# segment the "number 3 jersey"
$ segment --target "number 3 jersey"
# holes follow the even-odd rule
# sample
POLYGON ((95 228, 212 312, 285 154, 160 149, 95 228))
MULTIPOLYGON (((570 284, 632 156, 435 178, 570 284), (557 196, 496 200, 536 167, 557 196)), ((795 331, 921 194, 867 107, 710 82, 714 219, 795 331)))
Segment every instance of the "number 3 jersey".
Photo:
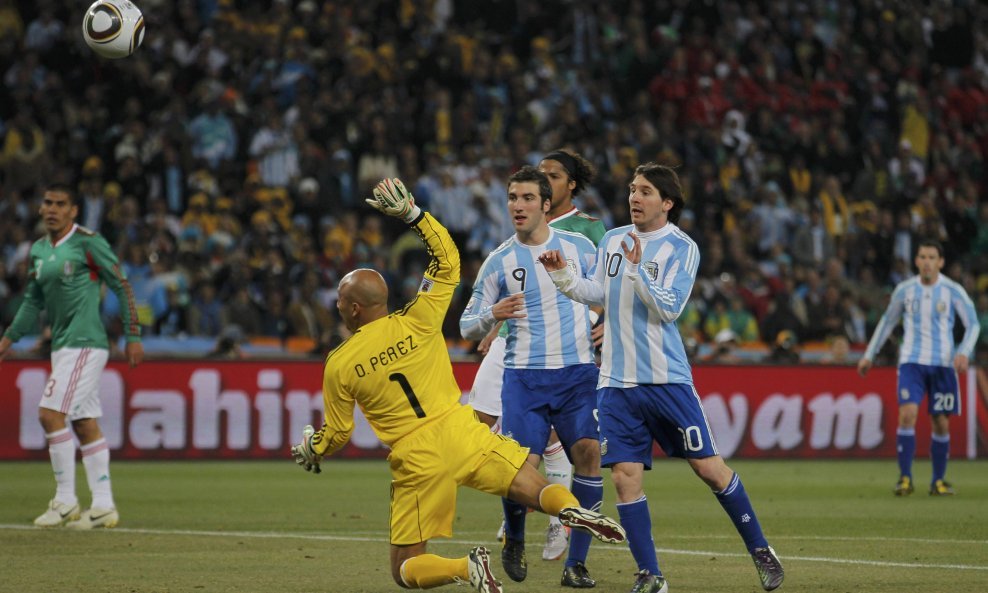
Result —
POLYGON ((431 259, 416 297, 401 309, 361 327, 327 357, 324 373, 323 390, 325 423, 313 437, 313 445, 317 453, 329 455, 340 449, 349 439, 354 427, 354 406, 358 405, 378 438, 390 447, 402 437, 459 406, 461 391, 455 379, 441 326, 460 278, 460 263, 458 251, 447 230, 428 213, 423 213, 411 226, 425 243, 431 259))
POLYGON ((460 320, 461 334, 468 339, 482 339, 496 323, 492 309, 499 300, 517 293, 524 293, 523 318, 508 318, 505 323, 509 327, 504 362, 506 368, 531 369, 553 369, 594 362, 588 306, 573 301, 557 291, 548 273, 537 258, 547 250, 559 250, 572 271, 581 278, 589 274, 595 260, 595 247, 589 239, 581 234, 550 228, 549 238, 543 245, 531 246, 520 243, 514 235, 488 256, 478 274, 471 298, 460 320))
POLYGON ((108 349, 107 335, 100 314, 101 283, 105 283, 116 295, 120 303, 124 330, 128 342, 140 340, 140 332, 133 293, 114 253, 104 238, 85 227, 74 225, 68 233, 54 245, 46 235, 32 245, 30 253, 31 263, 30 278, 23 303, 6 334, 13 342, 35 330, 38 317, 42 309, 46 310, 52 334, 52 350, 58 350, 65 347, 108 349))

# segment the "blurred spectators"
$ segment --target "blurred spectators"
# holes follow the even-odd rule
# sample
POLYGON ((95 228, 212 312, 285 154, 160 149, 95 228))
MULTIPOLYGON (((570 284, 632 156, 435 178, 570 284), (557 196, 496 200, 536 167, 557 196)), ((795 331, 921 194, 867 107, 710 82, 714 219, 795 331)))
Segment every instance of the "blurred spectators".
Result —
MULTIPOLYGON (((984 164, 988 141, 988 5, 954 0, 939 3, 787 0, 769 3, 640 2, 473 3, 297 0, 145 3, 146 45, 124 60, 99 59, 81 40, 77 2, 0 1, 0 288, 6 311, 23 297, 26 256, 38 225, 38 200, 47 181, 67 182, 80 191, 80 223, 104 233, 142 293, 142 321, 148 334, 218 336, 235 320, 246 341, 256 336, 312 339, 324 349, 347 333, 337 324, 334 288, 340 277, 355 266, 381 267, 397 304, 413 294, 428 256, 407 230, 364 206, 362 198, 380 178, 397 176, 447 225, 463 252, 464 294, 469 296, 470 271, 512 231, 503 214, 505 176, 557 146, 567 146, 590 158, 600 174, 577 205, 613 226, 628 223, 626 182, 637 163, 658 159, 678 166, 688 199, 681 226, 702 248, 696 288, 682 319, 683 333, 708 349, 722 330, 733 331, 741 348, 779 349, 778 335, 792 335, 792 344, 846 338, 858 350, 883 310, 890 286, 912 274, 915 244, 930 235, 947 244, 948 275, 980 295, 988 291, 988 203, 984 164)), ((446 336, 458 342, 454 323, 446 336)))

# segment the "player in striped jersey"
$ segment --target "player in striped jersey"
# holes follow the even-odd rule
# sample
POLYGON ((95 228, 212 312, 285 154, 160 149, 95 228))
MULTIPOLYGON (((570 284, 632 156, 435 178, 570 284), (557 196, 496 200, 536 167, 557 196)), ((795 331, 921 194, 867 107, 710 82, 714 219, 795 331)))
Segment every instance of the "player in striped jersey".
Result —
POLYGON ((741 535, 755 563, 763 588, 770 591, 781 585, 784 575, 781 564, 766 540, 741 481, 719 455, 700 400, 694 388, 690 366, 675 321, 685 306, 693 287, 700 258, 696 243, 675 225, 685 204, 678 177, 672 168, 651 163, 637 167, 630 185, 629 203, 632 225, 610 230, 599 243, 595 268, 587 279, 574 274, 558 251, 548 250, 540 258, 558 289, 580 303, 604 305, 605 323, 598 397, 602 464, 612 469, 621 520, 627 531, 629 544, 639 570, 631 593, 665 593, 669 588, 659 568, 651 533, 651 519, 642 484, 644 470, 651 468, 653 438, 669 456, 685 458, 698 476, 708 484, 741 535))
POLYGON ((528 450, 512 439, 492 434, 476 417, 471 407, 459 404, 461 392, 455 379, 441 326, 460 279, 460 255, 449 233, 436 219, 416 206, 412 195, 397 178, 379 182, 369 203, 378 210, 404 221, 422 239, 431 258, 416 297, 397 312, 388 313, 388 286, 377 271, 357 268, 339 282, 337 309, 352 335, 327 357, 323 380, 324 423, 318 432, 306 425, 302 442, 290 450, 297 464, 318 474, 322 458, 342 448, 354 430, 354 408, 358 405, 377 436, 391 449, 390 565, 392 578, 402 588, 428 589, 448 584, 467 582, 481 593, 501 593, 501 585, 491 573, 488 550, 477 546, 462 558, 447 558, 426 552, 429 539, 452 536, 458 485, 501 496, 508 496, 522 504, 559 516, 564 524, 611 543, 624 542, 624 531, 616 521, 581 506, 572 493, 561 485, 551 484, 527 462, 528 450))
POLYGON ((913 493, 912 464, 915 451, 915 428, 919 405, 926 393, 929 397, 927 407, 932 419, 931 459, 933 472, 929 491, 929 495, 953 495, 954 491, 950 483, 944 480, 949 450, 949 416, 962 413, 957 374, 966 372, 980 329, 973 303, 961 285, 940 273, 945 263, 941 244, 934 240, 920 241, 915 259, 919 274, 898 284, 858 366, 859 373, 865 377, 876 355, 901 319, 904 329, 903 340, 899 347, 898 374, 899 411, 897 435, 897 448, 900 477, 894 489, 895 496, 904 496, 913 493), (955 348, 953 331, 957 317, 964 324, 966 333, 955 348))
MULTIPOLYGON (((598 507, 602 499, 599 447, 595 417, 597 370, 594 360, 589 309, 559 294, 537 257, 546 249, 559 249, 577 274, 586 275, 594 260, 594 245, 586 236, 550 228, 545 216, 552 204, 552 188, 546 175, 532 167, 524 167, 509 178, 507 205, 517 232, 486 258, 475 283, 472 297, 460 320, 461 333, 470 340, 484 337, 498 321, 505 321, 509 329, 505 350, 502 394, 502 431, 530 449, 529 462, 537 468, 553 426, 575 468, 573 492, 585 509, 598 507)), ((524 547, 525 507, 505 499, 505 537, 502 559, 506 573, 515 581, 523 581, 527 574, 524 547)), ((573 533, 561 584, 584 589, 595 585, 584 566, 590 541, 584 534, 573 533)))
MULTIPOLYGON (((574 198, 582 193, 592 182, 596 172, 592 163, 570 149, 560 148, 545 155, 539 164, 539 170, 547 176, 552 190, 551 206, 547 216, 550 227, 584 235, 592 241, 595 247, 606 231, 601 221, 582 212, 574 206, 574 198)), ((478 417, 495 430, 500 430, 502 376, 504 368, 505 341, 509 328, 500 321, 478 345, 478 352, 484 355, 469 396, 471 404, 478 413, 478 417)), ((553 430, 543 453, 546 476, 550 482, 571 487, 572 467, 556 434, 553 430)), ((566 531, 556 517, 550 517, 542 556, 544 560, 558 560, 566 552, 568 541, 566 531)), ((601 338, 603 326, 595 325, 591 333, 596 345, 601 338)), ((601 309, 590 308, 591 323, 596 324, 601 309)), ((504 527, 502 522, 497 539, 503 540, 504 527)))
POLYGON ((33 521, 39 527, 67 526, 74 529, 109 528, 117 525, 119 517, 112 494, 109 467, 109 448, 98 421, 102 414, 99 392, 100 377, 108 359, 109 347, 99 308, 102 283, 106 284, 118 297, 126 338, 126 355, 131 367, 139 364, 144 356, 133 293, 113 251, 102 236, 74 222, 78 212, 76 196, 68 186, 55 183, 44 192, 40 213, 48 235, 33 243, 30 253, 31 273, 24 301, 0 343, 0 361, 6 355, 10 346, 34 328, 42 308, 47 312, 52 335, 52 372, 40 401, 39 419, 45 431, 57 490, 47 510, 33 521), (75 447, 72 430, 79 439, 83 463, 92 496, 91 508, 81 513, 75 490, 75 447))

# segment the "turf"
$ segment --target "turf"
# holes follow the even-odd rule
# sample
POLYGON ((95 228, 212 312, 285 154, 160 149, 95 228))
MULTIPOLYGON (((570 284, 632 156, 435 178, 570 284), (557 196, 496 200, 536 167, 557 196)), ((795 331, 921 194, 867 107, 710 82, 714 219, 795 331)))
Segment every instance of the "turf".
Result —
MULTIPOLYGON (((112 465, 115 494, 122 519, 118 529, 93 532, 33 529, 31 522, 52 495, 53 483, 47 463, 0 463, 0 592, 299 592, 320 591, 350 593, 399 591, 388 571, 388 471, 385 461, 338 461, 325 463, 322 475, 306 474, 287 460, 283 462, 120 462, 112 465)), ((948 472, 959 493, 953 498, 929 497, 924 488, 929 462, 917 461, 918 492, 909 498, 894 498, 890 492, 896 476, 894 461, 734 461, 729 462, 742 476, 767 535, 784 562, 788 578, 780 591, 859 593, 923 592, 982 593, 988 590, 988 462, 952 461, 948 472)), ((713 497, 681 461, 660 461, 646 477, 656 546, 673 593, 743 593, 761 591, 754 568, 732 526, 713 497)), ((453 540, 434 540, 429 551, 458 557, 476 543, 494 548, 501 504, 490 496, 461 489, 453 540)), ((540 561, 545 518, 534 514, 528 518, 529 577, 524 583, 504 582, 507 592, 559 592, 562 563, 540 561)), ((601 593, 630 590, 635 567, 626 546, 593 544, 588 565, 601 593)), ((604 511, 615 516, 612 487, 606 485, 604 511)), ((89 496, 80 465, 77 488, 86 504, 89 496)))

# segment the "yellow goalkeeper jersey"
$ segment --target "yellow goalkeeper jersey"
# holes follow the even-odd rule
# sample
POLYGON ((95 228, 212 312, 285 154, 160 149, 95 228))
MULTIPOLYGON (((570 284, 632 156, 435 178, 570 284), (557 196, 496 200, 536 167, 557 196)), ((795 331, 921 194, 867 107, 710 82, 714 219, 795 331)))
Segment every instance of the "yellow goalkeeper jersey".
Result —
POLYGON ((359 406, 378 438, 388 446, 459 405, 461 391, 455 379, 445 340, 441 330, 444 317, 460 278, 459 253, 448 232, 435 218, 425 212, 411 225, 426 245, 431 259, 416 297, 402 309, 364 325, 327 357, 323 385, 325 423, 312 440, 316 453, 328 455, 340 449, 349 439, 354 427, 354 405, 359 406))

